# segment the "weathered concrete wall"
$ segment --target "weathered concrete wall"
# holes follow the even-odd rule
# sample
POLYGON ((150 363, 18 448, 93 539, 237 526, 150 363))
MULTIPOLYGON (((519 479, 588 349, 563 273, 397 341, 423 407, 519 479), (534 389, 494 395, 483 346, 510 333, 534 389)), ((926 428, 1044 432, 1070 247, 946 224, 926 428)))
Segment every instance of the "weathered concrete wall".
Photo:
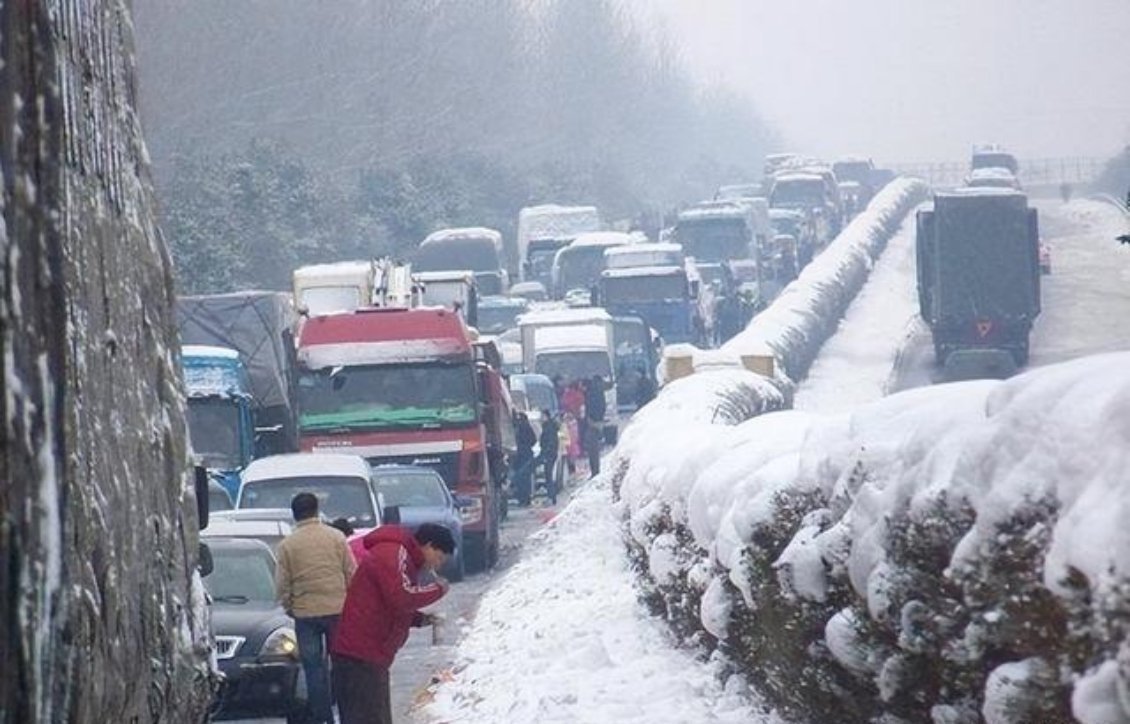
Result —
POLYGON ((0 159, 3 168, 2 285, 0 292, 0 348, 4 361, 0 490, 0 722, 200 722, 211 682, 204 643, 207 620, 195 567, 196 525, 186 485, 185 436, 176 369, 170 262, 155 223, 146 156, 138 123, 129 6, 121 0, 58 0, 0 3, 0 159))

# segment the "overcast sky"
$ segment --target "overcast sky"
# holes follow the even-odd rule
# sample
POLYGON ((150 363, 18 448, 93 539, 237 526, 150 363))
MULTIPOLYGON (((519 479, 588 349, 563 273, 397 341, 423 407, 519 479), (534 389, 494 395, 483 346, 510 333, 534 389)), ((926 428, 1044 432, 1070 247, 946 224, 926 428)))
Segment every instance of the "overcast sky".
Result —
POLYGON ((687 0, 629 0, 638 13, 660 16, 690 67, 705 80, 729 86, 748 95, 795 149, 828 156, 859 151, 886 162, 964 159, 975 142, 997 142, 1027 158, 1112 154, 1130 142, 1130 0, 687 0))

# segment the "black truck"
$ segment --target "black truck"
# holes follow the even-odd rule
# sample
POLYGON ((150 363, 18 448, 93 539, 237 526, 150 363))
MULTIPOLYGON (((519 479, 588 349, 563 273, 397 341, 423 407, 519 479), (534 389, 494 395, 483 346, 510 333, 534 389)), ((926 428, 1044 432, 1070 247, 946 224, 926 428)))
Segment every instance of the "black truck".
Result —
POLYGON ((1037 210, 1029 208, 1026 195, 1009 189, 971 188, 935 194, 933 208, 920 211, 917 217, 917 286, 921 316, 931 329, 938 366, 945 368, 961 364, 964 358, 978 357, 989 361, 996 352, 998 369, 1002 358, 1018 368, 1028 362, 1030 329, 1041 308, 1037 210))

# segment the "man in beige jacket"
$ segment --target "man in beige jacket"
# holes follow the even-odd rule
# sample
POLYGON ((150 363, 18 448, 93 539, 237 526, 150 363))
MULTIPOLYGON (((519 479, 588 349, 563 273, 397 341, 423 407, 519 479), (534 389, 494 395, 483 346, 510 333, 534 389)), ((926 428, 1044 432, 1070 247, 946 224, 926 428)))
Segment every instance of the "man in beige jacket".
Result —
POLYGON ((291 508, 297 525, 294 531, 277 545, 276 592, 279 602, 294 620, 300 658, 306 677, 309 703, 314 723, 333 722, 327 662, 327 655, 344 602, 347 586, 357 565, 340 530, 320 522, 317 497, 310 493, 299 493, 292 499, 291 508))

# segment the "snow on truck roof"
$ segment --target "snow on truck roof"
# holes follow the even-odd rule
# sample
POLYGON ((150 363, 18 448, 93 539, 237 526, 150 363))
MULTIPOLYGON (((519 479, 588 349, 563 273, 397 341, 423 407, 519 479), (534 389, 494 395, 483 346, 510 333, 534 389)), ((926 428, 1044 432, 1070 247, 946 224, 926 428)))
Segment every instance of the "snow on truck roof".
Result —
POLYGON ((781 174, 775 177, 775 183, 806 182, 818 182, 823 183, 824 180, 822 176, 816 173, 804 172, 791 172, 781 174))
POLYGON ((347 261, 323 264, 316 264, 299 267, 293 271, 293 277, 295 281, 325 278, 337 279, 343 277, 365 276, 371 274, 374 268, 371 261, 347 261))
POLYGON ((312 476, 357 477, 368 479, 371 474, 371 468, 364 458, 358 455, 331 453, 294 453, 269 456, 252 461, 241 474, 241 483, 255 482, 265 480, 296 478, 312 476))
POLYGON ((683 249, 681 244, 665 242, 658 243, 648 242, 643 242, 634 244, 614 247, 607 249, 604 253, 606 258, 619 256, 636 255, 644 255, 650 253, 664 253, 681 254, 683 249))
POLYGON ((464 227, 438 230, 428 235, 420 245, 438 244, 443 242, 463 240, 489 240, 496 246, 501 248, 502 242, 502 234, 497 230, 485 227, 464 227))
POLYGON ((597 214, 599 210, 594 206, 570 206, 554 204, 545 204, 536 206, 522 208, 519 213, 520 217, 582 215, 597 214))
POLYGON ((517 321, 519 326, 535 326, 539 325, 554 326, 593 323, 602 323, 611 322, 611 317, 604 308, 590 307, 586 308, 572 308, 533 310, 519 317, 517 321))
POLYGON ((536 353, 549 352, 559 352, 573 350, 608 350, 608 334, 605 327, 595 324, 585 325, 579 324, 574 326, 551 326, 536 329, 534 335, 534 348, 536 353))
POLYGON ((637 243, 639 239, 638 235, 622 232, 587 232, 578 235, 570 244, 568 248, 603 246, 607 247, 620 246, 637 243))
POLYGON ((750 207, 733 201, 721 201, 719 202, 708 202, 679 212, 678 221, 687 221, 721 219, 748 219, 750 207))
POLYGON ((683 266, 669 265, 653 265, 649 266, 629 267, 608 269, 602 272, 602 277, 607 278, 628 278, 664 276, 672 276, 677 274, 681 274, 685 275, 686 271, 683 266))
POLYGON ((438 306, 409 309, 390 309, 368 308, 344 314, 332 314, 312 317, 302 326, 298 351, 298 360, 309 369, 354 365, 408 363, 469 355, 471 350, 470 333, 459 314, 438 306))

